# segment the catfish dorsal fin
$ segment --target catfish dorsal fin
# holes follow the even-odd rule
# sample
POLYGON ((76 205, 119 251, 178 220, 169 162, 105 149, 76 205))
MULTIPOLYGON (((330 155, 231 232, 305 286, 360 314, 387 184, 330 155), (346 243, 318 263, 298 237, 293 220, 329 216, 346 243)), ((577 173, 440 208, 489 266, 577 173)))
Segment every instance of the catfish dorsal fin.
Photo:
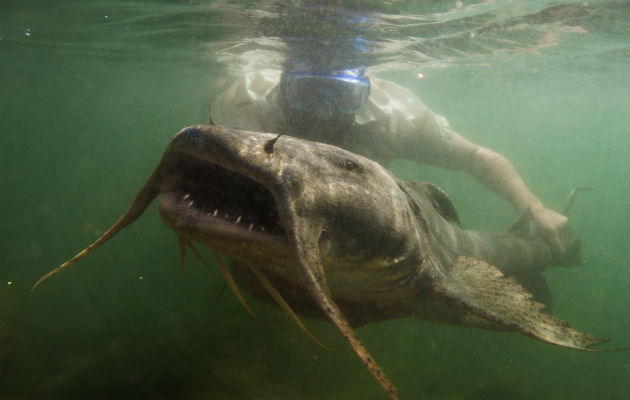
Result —
MULTIPOLYGON (((403 183, 408 187, 422 194, 426 195, 437 212, 446 220, 450 222, 455 222, 460 227, 462 227, 457 211, 454 204, 446 192, 434 184, 427 182, 408 181, 403 183)), ((401 187, 405 192, 404 187, 401 187)))

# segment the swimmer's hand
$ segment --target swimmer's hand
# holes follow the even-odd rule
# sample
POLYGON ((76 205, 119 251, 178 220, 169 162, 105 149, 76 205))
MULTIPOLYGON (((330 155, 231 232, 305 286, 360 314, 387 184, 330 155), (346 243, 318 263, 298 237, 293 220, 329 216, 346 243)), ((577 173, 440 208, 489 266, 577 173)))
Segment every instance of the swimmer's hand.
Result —
POLYGON ((541 204, 530 207, 534 221, 535 226, 537 231, 546 242, 551 246, 552 250, 556 256, 562 256, 566 254, 569 239, 568 218, 562 214, 546 208, 541 204))

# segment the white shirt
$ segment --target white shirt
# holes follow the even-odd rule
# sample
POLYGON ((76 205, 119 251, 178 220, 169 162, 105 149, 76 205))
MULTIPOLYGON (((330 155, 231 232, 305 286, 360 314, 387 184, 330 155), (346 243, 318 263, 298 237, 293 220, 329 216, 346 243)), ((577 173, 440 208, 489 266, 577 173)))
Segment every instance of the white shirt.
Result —
MULTIPOLYGON (((355 122, 349 130, 330 140, 330 144, 335 145, 377 161, 386 166, 394 159, 399 158, 422 162, 429 162, 443 154, 450 142, 450 131, 447 119, 432 112, 414 93, 392 82, 370 76, 371 89, 369 97, 355 116, 355 122)), ((223 126, 237 129, 279 133, 287 130, 287 125, 282 110, 277 102, 281 71, 268 69, 245 73, 229 88, 217 98, 211 109, 214 122, 223 126)))

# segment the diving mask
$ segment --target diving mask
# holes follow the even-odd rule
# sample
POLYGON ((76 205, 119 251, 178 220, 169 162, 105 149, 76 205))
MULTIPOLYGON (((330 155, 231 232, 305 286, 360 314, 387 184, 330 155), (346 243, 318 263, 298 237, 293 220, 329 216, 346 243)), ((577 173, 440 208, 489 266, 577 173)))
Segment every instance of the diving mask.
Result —
POLYGON ((293 107, 302 111, 314 111, 323 107, 333 108, 341 114, 349 114, 356 113, 362 106, 370 94, 370 82, 368 77, 364 76, 365 68, 348 69, 309 70, 291 71, 284 71, 282 81, 282 89, 286 100, 293 107))

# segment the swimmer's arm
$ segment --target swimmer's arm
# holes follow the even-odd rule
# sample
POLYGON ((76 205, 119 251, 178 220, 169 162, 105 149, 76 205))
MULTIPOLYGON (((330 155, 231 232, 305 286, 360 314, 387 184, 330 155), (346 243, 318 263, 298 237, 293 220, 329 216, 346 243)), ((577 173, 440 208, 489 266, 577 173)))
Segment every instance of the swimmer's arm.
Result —
POLYGON ((531 192, 509 160, 497 152, 471 142, 455 132, 450 131, 450 144, 444 147, 444 152, 441 156, 439 164, 445 167, 464 171, 474 177, 488 189, 498 194, 509 202, 518 213, 529 207, 532 213, 537 230, 547 241, 556 253, 565 253, 568 238, 567 221, 566 217, 552 210, 545 208, 540 200, 531 192))

